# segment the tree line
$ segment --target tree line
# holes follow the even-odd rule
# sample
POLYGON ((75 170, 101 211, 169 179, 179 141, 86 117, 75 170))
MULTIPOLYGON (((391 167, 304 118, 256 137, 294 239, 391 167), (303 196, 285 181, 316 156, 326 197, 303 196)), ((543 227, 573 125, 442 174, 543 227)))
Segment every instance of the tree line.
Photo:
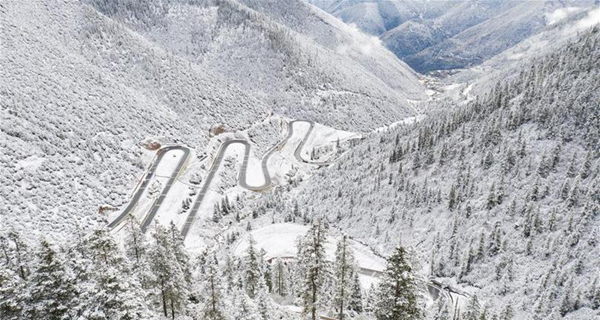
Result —
POLYGON ((313 222, 307 233, 297 240, 297 256, 292 259, 275 258, 267 259, 265 251, 257 247, 256 241, 250 235, 247 248, 238 258, 226 250, 211 248, 192 258, 185 249, 181 235, 173 222, 167 228, 157 224, 149 237, 142 233, 137 222, 131 217, 126 226, 126 236, 120 245, 106 228, 97 228, 87 235, 75 235, 66 243, 58 244, 42 236, 32 247, 21 233, 13 230, 0 234, 0 246, 2 257, 0 265, 0 315, 2 319, 177 319, 206 319, 215 320, 238 319, 259 320, 276 319, 290 314, 275 303, 292 303, 302 306, 302 316, 315 320, 326 314, 342 320, 361 314, 370 314, 381 320, 406 319, 419 319, 424 316, 408 255, 404 248, 398 247, 389 258, 378 287, 368 291, 361 288, 358 266, 348 237, 344 235, 339 238, 334 259, 329 259, 325 254, 328 226, 319 220, 313 222))

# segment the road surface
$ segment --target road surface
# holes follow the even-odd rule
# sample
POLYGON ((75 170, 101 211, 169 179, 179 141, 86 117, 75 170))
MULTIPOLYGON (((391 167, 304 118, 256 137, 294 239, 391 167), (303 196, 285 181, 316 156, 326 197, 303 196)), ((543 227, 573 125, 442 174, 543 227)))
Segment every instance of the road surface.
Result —
POLYGON ((298 145, 294 152, 294 155, 297 160, 302 163, 307 163, 315 165, 322 166, 330 165, 332 162, 320 162, 308 161, 304 159, 301 154, 302 150, 314 128, 314 122, 305 120, 295 120, 288 123, 288 134, 286 140, 290 138, 293 134, 293 124, 299 122, 305 122, 310 124, 309 130, 301 141, 298 145))
POLYGON ((176 168, 171 175, 167 183, 159 196, 153 205, 148 215, 144 219, 141 226, 143 233, 145 231, 151 222, 175 180, 179 175, 189 156, 189 149, 182 146, 168 146, 158 150, 156 158, 144 177, 129 203, 120 215, 108 225, 108 229, 113 229, 126 219, 126 217, 131 213, 138 203, 141 197, 155 173, 156 169, 163 158, 169 151, 180 150, 184 152, 184 154, 176 168))
POLYGON ((259 186, 251 186, 247 184, 247 174, 249 157, 251 146, 248 141, 239 139, 229 140, 222 144, 200 191, 197 196, 185 222, 181 233, 183 238, 185 239, 194 223, 200 207, 208 189, 224 157, 226 151, 229 146, 236 143, 242 144, 245 148, 244 159, 240 171, 238 181, 239 185, 244 188, 256 192, 263 191, 271 187, 272 181, 267 164, 269 159, 274 152, 281 149, 289 140, 293 135, 293 124, 297 122, 306 122, 310 124, 310 128, 295 150, 295 157, 300 162, 318 165, 327 165, 331 163, 323 162, 309 162, 302 159, 301 154, 302 149, 311 133, 315 122, 303 120, 295 120, 288 122, 288 131, 286 137, 266 152, 261 161, 261 165, 265 182, 259 186))

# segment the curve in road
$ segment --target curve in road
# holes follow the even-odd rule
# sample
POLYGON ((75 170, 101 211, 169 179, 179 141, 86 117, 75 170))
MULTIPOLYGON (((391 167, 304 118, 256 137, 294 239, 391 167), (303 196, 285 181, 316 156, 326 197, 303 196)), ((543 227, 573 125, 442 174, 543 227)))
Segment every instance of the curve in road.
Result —
POLYGON ((184 239, 186 238, 198 212, 201 204, 216 173, 224 157, 226 151, 229 146, 236 143, 242 144, 245 148, 244 159, 239 175, 239 184, 244 188, 254 191, 261 191, 269 187, 272 182, 266 165, 268 158, 272 153, 270 150, 263 158, 262 165, 265 182, 260 186, 248 186, 246 179, 246 175, 251 145, 245 140, 236 139, 234 140, 229 140, 223 143, 220 148, 216 158, 214 159, 211 167, 202 187, 195 200, 192 208, 185 221, 181 234, 184 239))
POLYGON ((304 160, 301 156, 301 152, 308 138, 312 132, 314 126, 314 122, 305 120, 296 120, 288 122, 288 131, 286 137, 266 152, 261 161, 261 165, 265 182, 259 186, 252 186, 248 185, 246 180, 249 157, 251 146, 248 141, 239 139, 229 140, 223 143, 220 148, 216 158, 215 158, 203 185, 185 222, 181 233, 183 238, 186 238, 195 220, 201 204, 216 173, 224 157, 226 151, 229 146, 236 143, 244 145, 245 149, 244 160, 239 175, 238 182, 241 187, 255 192, 263 191, 271 187, 272 183, 267 164, 270 157, 275 151, 281 149, 289 140, 293 135, 293 124, 297 122, 306 122, 310 124, 310 128, 294 152, 296 159, 300 162, 317 165, 329 165, 329 162, 309 162, 304 160))
MULTIPOLYGON (((271 187, 272 183, 267 164, 269 159, 274 152, 281 149, 287 143, 294 133, 293 127, 294 123, 301 122, 309 123, 310 127, 307 132, 294 151, 294 156, 298 162, 321 166, 329 165, 332 162, 314 162, 303 159, 301 153, 314 128, 314 122, 307 120, 293 120, 288 123, 288 131, 286 137, 266 152, 261 161, 261 165, 265 182, 259 186, 250 186, 247 182, 247 172, 249 157, 251 146, 248 141, 239 139, 229 140, 222 144, 205 180, 203 185, 185 222, 182 231, 182 235, 184 240, 194 222, 200 206, 223 159, 226 151, 229 146, 236 143, 242 144, 245 148, 244 158, 239 175, 239 185, 244 188, 256 192, 263 191, 271 187)), ((171 187, 179 175, 183 167, 189 156, 189 148, 181 146, 168 146, 157 151, 158 155, 143 179, 141 184, 128 205, 118 217, 107 226, 112 229, 119 225, 133 210, 144 192, 153 176, 158 165, 166 153, 173 150, 182 150, 184 155, 173 172, 158 198, 154 202, 149 212, 144 218, 141 224, 142 232, 146 231, 155 217, 160 207, 171 187)))
POLYGON ((286 138, 286 140, 290 138, 293 134, 293 124, 299 122, 305 122, 310 124, 309 130, 301 141, 298 145, 294 152, 295 157, 299 162, 322 166, 330 165, 333 162, 321 162, 307 161, 302 157, 301 152, 304 147, 314 128, 314 122, 306 120, 295 120, 288 123, 288 135, 286 138))
POLYGON ((132 212, 148 185, 152 177, 154 176, 156 169, 167 152, 175 150, 180 150, 184 152, 184 154, 177 166, 169 178, 158 199, 154 203, 150 211, 143 221, 141 227, 143 232, 145 232, 155 215, 175 180, 179 175, 183 167, 189 156, 190 149, 182 146, 169 146, 159 149, 157 152, 157 156, 153 163, 147 172, 140 185, 127 206, 119 216, 108 225, 108 229, 113 229, 117 226, 132 212))

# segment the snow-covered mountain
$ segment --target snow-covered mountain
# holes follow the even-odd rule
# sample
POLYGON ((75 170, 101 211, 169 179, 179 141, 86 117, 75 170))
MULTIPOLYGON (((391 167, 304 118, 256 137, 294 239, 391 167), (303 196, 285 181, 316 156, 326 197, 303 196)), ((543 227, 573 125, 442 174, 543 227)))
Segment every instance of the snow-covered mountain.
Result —
POLYGON ((0 1, 0 319, 224 320, 319 319, 394 320, 584 320, 600 318, 600 9, 589 1, 539 1, 191 0, 0 1), (383 44, 423 71, 474 66, 468 69, 419 75, 383 44))
POLYGON ((349 23, 354 23, 364 31, 379 35, 385 45, 417 71, 426 72, 434 70, 457 69, 477 65, 544 29, 556 17, 564 12, 588 8, 595 4, 593 0, 559 1, 555 0, 537 1, 508 1, 486 0, 479 1, 335 1, 313 2, 318 6, 349 23))
POLYGON ((228 1, 191 3, 187 1, 144 2, 108 1, 64 2, 29 1, 25 4, 12 1, 3 4, 0 63, 2 67, 0 86, 2 126, 2 208, 18 222, 39 225, 41 230, 71 229, 77 224, 95 224, 99 217, 93 214, 102 203, 117 206, 123 203, 143 169, 141 141, 149 137, 162 138, 162 142, 178 142, 193 147, 204 147, 210 127, 218 123, 229 130, 245 128, 273 112, 303 119, 310 119, 356 130, 366 130, 415 114, 407 99, 423 99, 423 89, 415 73, 375 41, 301 3, 292 2, 307 21, 295 22, 283 9, 262 14, 236 2, 228 1), (326 39, 315 39, 320 33, 332 35, 326 39), (56 216, 64 217, 66 222, 57 220, 56 216))
MULTIPOLYGON (((401 125, 372 136, 334 164, 282 198, 296 201, 301 215, 326 216, 333 225, 386 253, 399 243, 411 248, 420 263, 419 270, 423 276, 431 276, 476 296, 480 303, 479 312, 498 315, 502 319, 544 319, 548 318, 589 319, 597 317, 600 304, 598 238, 599 229, 600 143, 600 79, 600 31, 598 27, 582 34, 577 40, 511 71, 516 76, 501 82, 486 94, 464 106, 433 112, 421 121, 411 125, 401 125)), ((276 211, 292 211, 273 202, 276 211)))
POLYGON ((299 0, 273 1, 167 1, 129 6, 125 0, 89 0, 99 11, 127 25, 157 44, 171 51, 175 54, 236 84, 271 106, 275 112, 298 118, 305 118, 347 129, 369 130, 378 124, 389 122, 389 118, 401 118, 415 114, 406 99, 421 100, 426 97, 415 72, 387 51, 376 38, 365 36, 299 0), (149 10, 141 9, 148 6, 149 10))

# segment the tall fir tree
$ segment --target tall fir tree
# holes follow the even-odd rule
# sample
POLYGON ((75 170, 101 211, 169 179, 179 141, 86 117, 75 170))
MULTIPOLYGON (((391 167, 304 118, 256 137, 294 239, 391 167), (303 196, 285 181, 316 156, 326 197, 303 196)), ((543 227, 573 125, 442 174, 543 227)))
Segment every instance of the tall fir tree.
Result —
POLYGON ((313 320, 319 319, 318 311, 323 305, 321 297, 327 271, 327 264, 325 258, 326 231, 320 220, 316 219, 306 235, 298 240, 298 253, 297 255, 299 275, 301 280, 301 287, 299 291, 303 306, 303 314, 308 316, 313 320))
POLYGON ((204 266, 200 274, 200 296, 204 298, 202 310, 201 311, 202 319, 211 320, 222 320, 226 319, 225 310, 226 309, 223 296, 223 290, 221 282, 221 278, 219 274, 217 259, 213 257, 208 257, 204 266))
POLYGON ((335 255, 334 271, 335 283, 335 290, 333 302, 334 304, 334 308, 338 313, 338 319, 343 320, 345 315, 345 313, 349 306, 349 302, 352 291, 353 277, 356 272, 356 262, 351 247, 350 247, 347 235, 343 235, 337 244, 335 255))
POLYGON ((287 267, 281 259, 277 258, 275 261, 273 269, 273 291, 277 294, 281 296, 286 296, 288 292, 287 280, 288 274, 287 267))
POLYGON ((245 263, 244 280, 246 292, 250 298, 254 298, 257 294, 259 289, 259 282, 261 277, 263 277, 262 272, 261 258, 259 250, 256 247, 256 242, 251 235, 248 241, 248 247, 246 251, 245 258, 245 263))
POLYGON ((94 231, 87 241, 89 254, 92 258, 94 267, 92 272, 94 283, 93 291, 89 295, 88 306, 84 313, 84 317, 90 319, 126 319, 133 320, 152 319, 152 314, 148 308, 140 283, 132 271, 128 262, 115 241, 106 229, 102 228, 94 231))
POLYGON ((363 312, 363 303, 362 290, 361 286, 358 272, 355 272, 353 276, 352 283, 351 292, 349 301, 348 305, 348 309, 357 313, 363 312))
POLYGON ((375 308, 375 315, 378 320, 409 320, 418 319, 422 316, 422 312, 419 307, 417 299, 417 291, 412 269, 409 264, 406 250, 402 246, 398 246, 387 260, 387 264, 380 282, 377 294, 377 300, 375 308))
POLYGON ((36 266, 28 282, 25 305, 23 317, 27 319, 45 319, 54 320, 65 319, 75 316, 70 313, 75 305, 78 304, 77 298, 78 294, 73 276, 69 270, 65 268, 66 263, 64 258, 47 240, 42 240, 36 253, 36 266))
POLYGON ((22 312, 24 307, 24 298, 23 294, 26 288, 26 283, 12 270, 7 268, 6 264, 0 264, 0 319, 15 320, 22 319, 22 312))

